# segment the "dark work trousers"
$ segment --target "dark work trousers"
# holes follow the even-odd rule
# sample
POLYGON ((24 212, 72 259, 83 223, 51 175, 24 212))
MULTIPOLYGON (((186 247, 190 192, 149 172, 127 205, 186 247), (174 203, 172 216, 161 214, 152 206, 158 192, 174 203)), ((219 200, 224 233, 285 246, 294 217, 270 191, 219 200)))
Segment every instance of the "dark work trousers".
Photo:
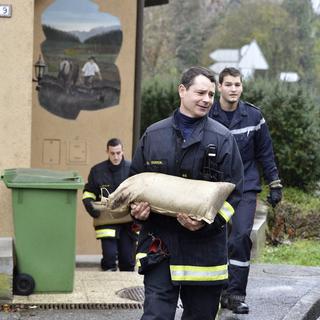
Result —
POLYGON ((144 276, 145 295, 144 306, 144 312, 141 320, 174 320, 176 311, 177 302, 180 294, 180 298, 183 304, 183 308, 184 310, 181 319, 184 320, 214 320, 218 311, 222 285, 211 286, 189 285, 174 286, 172 283, 169 268, 169 260, 166 259, 147 272, 144 276))
POLYGON ((120 272, 121 271, 134 271, 135 261, 136 237, 125 225, 120 228, 119 236, 115 238, 111 237, 101 238, 102 252, 103 257, 101 261, 101 268, 104 270, 117 270, 117 259, 120 272))
POLYGON ((233 295, 240 295, 245 296, 250 266, 250 259, 252 244, 250 237, 250 235, 253 226, 257 200, 257 192, 244 192, 241 200, 232 219, 232 223, 231 232, 228 240, 229 260, 229 277, 227 293, 233 295))

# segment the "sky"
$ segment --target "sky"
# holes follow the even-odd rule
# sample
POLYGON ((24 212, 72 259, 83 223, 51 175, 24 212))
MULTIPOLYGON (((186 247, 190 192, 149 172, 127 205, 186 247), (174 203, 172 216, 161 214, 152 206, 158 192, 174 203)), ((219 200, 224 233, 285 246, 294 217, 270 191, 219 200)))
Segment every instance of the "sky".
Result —
POLYGON ((312 0, 312 3, 314 11, 318 14, 320 14, 320 0, 312 0))
POLYGON ((120 26, 120 20, 116 17, 104 12, 99 12, 99 6, 89 0, 57 0, 45 10, 42 16, 42 23, 56 28, 63 31, 88 31, 94 28, 103 26, 107 27, 112 26, 120 26))

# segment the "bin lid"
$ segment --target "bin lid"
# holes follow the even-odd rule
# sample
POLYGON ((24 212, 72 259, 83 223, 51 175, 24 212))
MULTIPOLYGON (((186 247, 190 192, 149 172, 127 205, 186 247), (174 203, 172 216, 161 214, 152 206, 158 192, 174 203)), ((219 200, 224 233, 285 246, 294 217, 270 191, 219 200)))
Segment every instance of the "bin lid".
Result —
POLYGON ((53 189, 78 189, 83 188, 84 183, 82 177, 75 171, 59 171, 47 169, 29 168, 14 168, 12 169, 5 169, 1 176, 2 181, 3 180, 7 187, 12 188, 30 188, 53 189))

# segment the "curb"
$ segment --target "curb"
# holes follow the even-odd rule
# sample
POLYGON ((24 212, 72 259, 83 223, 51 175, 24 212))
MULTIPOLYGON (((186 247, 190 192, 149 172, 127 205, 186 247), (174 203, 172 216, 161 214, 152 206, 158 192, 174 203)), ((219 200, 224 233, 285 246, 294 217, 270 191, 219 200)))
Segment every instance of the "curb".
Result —
POLYGON ((6 237, 2 237, 4 238, 0 238, 0 301, 5 301, 3 302, 11 301, 13 298, 12 286, 13 280, 13 242, 12 238, 6 237))
POLYGON ((100 261, 102 257, 101 253, 100 255, 76 255, 76 268, 90 268, 94 267, 100 268, 100 261))
POLYGON ((314 288, 316 289, 311 289, 308 293, 301 298, 290 311, 283 320, 315 320, 319 319, 320 311, 320 288, 314 288))

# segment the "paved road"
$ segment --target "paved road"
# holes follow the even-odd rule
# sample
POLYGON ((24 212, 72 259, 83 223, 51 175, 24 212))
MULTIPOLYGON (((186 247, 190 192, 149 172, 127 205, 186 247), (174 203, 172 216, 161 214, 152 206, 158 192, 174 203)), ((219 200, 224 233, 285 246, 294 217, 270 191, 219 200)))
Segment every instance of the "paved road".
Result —
MULTIPOLYGON (((250 274, 248 286, 248 296, 247 301, 250 307, 250 315, 235 315, 228 311, 223 311, 220 315, 219 320, 320 320, 320 268, 277 265, 253 265, 250 274)), ((109 310, 43 310, 33 309, 26 311, 4 313, 0 311, 0 320, 23 320, 27 319, 34 320, 89 320, 101 320, 105 319, 112 320, 139 320, 142 312, 140 309, 121 310, 123 309, 109 310)), ((182 310, 180 307, 177 311, 176 320, 180 319, 182 310)))

